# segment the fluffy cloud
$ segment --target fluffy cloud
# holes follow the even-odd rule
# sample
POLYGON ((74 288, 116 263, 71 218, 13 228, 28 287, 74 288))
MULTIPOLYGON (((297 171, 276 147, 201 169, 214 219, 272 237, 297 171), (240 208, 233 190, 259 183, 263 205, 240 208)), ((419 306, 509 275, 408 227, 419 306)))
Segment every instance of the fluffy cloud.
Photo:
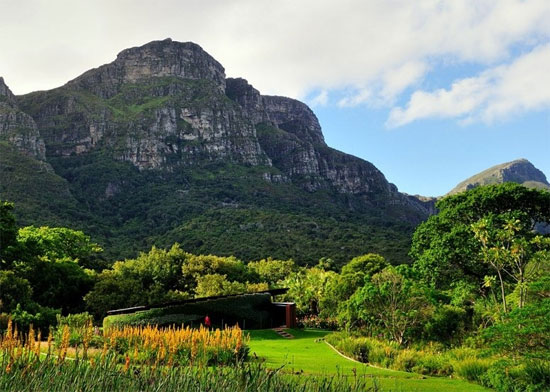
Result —
POLYGON ((314 107, 317 106, 326 106, 328 103, 328 91, 323 89, 320 93, 309 101, 309 104, 314 107))
POLYGON ((397 107, 391 110, 387 123, 389 127, 401 126, 419 119, 435 117, 444 118, 456 118, 465 123, 480 121, 491 123, 496 120, 503 119, 515 114, 531 110, 550 108, 550 45, 542 45, 519 57, 509 64, 488 69, 476 76, 459 80, 453 83, 449 89, 439 89, 432 92, 420 91, 414 92, 404 108, 397 107))

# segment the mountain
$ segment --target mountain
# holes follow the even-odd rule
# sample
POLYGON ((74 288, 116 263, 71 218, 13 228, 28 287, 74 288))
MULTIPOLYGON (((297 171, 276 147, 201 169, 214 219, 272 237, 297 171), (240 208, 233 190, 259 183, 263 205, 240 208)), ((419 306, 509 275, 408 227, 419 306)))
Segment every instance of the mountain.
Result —
POLYGON ((109 258, 130 256, 153 245, 166 246, 178 240, 186 250, 196 253, 232 254, 246 260, 268 257, 293 258, 299 263, 316 263, 320 257, 329 257, 341 263, 361 253, 379 252, 395 263, 406 261, 409 239, 414 227, 433 211, 433 202, 400 193, 372 163, 327 147, 317 117, 304 103, 284 97, 262 95, 243 78, 226 78, 223 66, 196 44, 176 42, 168 39, 121 51, 113 62, 88 71, 59 88, 14 97, 2 81, 2 116, 0 122, 2 148, 9 150, 0 161, 0 198, 16 201, 21 224, 63 224, 84 230, 103 245, 109 258), (17 178, 18 189, 4 185, 17 178))
POLYGON ((31 156, 43 161, 45 158, 45 144, 32 117, 20 110, 15 97, 9 88, 5 83, 3 78, 0 76, 0 141, 8 142, 24 154, 31 156))
POLYGON ((513 182, 521 184, 528 187, 543 189, 550 189, 550 185, 547 180, 543 172, 536 168, 532 163, 525 159, 519 159, 513 161, 497 165, 483 171, 463 181, 450 191, 448 195, 459 193, 483 185, 498 184, 506 182, 513 182))

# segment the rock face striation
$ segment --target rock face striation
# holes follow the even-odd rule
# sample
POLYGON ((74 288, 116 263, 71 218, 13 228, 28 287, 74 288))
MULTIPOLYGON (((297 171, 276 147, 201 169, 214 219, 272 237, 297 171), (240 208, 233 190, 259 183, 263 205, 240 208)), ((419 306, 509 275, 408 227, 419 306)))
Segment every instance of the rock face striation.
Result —
POLYGON ((12 144, 22 152, 41 160, 45 160, 45 144, 32 117, 20 110, 17 104, 16 98, 0 76, 0 140, 5 140, 12 144))
POLYGON ((504 183, 505 182, 513 182, 521 184, 528 187, 543 189, 550 189, 550 185, 547 180, 543 172, 536 168, 532 163, 525 159, 519 159, 513 161, 497 165, 483 171, 463 181, 450 191, 448 195, 459 193, 479 186, 504 183))

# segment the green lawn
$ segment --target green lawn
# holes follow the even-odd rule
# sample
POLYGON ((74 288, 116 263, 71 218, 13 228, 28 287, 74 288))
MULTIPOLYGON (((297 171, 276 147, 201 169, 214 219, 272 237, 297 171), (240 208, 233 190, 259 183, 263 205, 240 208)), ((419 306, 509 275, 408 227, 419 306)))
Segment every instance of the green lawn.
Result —
POLYGON ((330 348, 322 339, 329 332, 317 330, 299 330, 293 329, 287 331, 293 335, 295 339, 284 339, 272 330, 250 330, 250 352, 252 357, 256 356, 270 368, 279 368, 284 365, 283 371, 295 373, 300 372, 313 375, 328 375, 339 374, 348 376, 353 380, 355 370, 358 377, 375 378, 383 391, 466 391, 470 392, 489 391, 486 388, 460 380, 446 378, 428 377, 412 373, 377 368, 345 359, 330 348))

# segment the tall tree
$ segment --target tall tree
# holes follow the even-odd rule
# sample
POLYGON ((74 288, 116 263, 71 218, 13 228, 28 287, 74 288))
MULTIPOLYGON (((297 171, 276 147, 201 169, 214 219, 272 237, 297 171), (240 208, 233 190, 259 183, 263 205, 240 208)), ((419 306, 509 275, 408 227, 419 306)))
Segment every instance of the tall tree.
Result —
POLYGON ((514 183, 501 184, 475 188, 466 192, 446 197, 437 203, 438 213, 419 226, 414 234, 410 254, 414 262, 414 268, 426 282, 437 288, 449 288, 452 282, 463 279, 478 283, 487 275, 491 274, 492 266, 479 260, 482 244, 476 239, 471 225, 490 214, 499 215, 513 212, 517 214, 525 230, 532 230, 537 224, 550 222, 550 192, 542 190, 530 189, 514 183))
POLYGON ((423 323, 426 319, 427 314, 431 312, 431 307, 423 288, 412 280, 405 277, 396 269, 392 267, 388 267, 382 271, 372 276, 372 278, 350 298, 349 305, 355 309, 356 317, 361 321, 368 324, 370 323, 381 326, 386 333, 399 344, 405 343, 408 334, 423 323))

